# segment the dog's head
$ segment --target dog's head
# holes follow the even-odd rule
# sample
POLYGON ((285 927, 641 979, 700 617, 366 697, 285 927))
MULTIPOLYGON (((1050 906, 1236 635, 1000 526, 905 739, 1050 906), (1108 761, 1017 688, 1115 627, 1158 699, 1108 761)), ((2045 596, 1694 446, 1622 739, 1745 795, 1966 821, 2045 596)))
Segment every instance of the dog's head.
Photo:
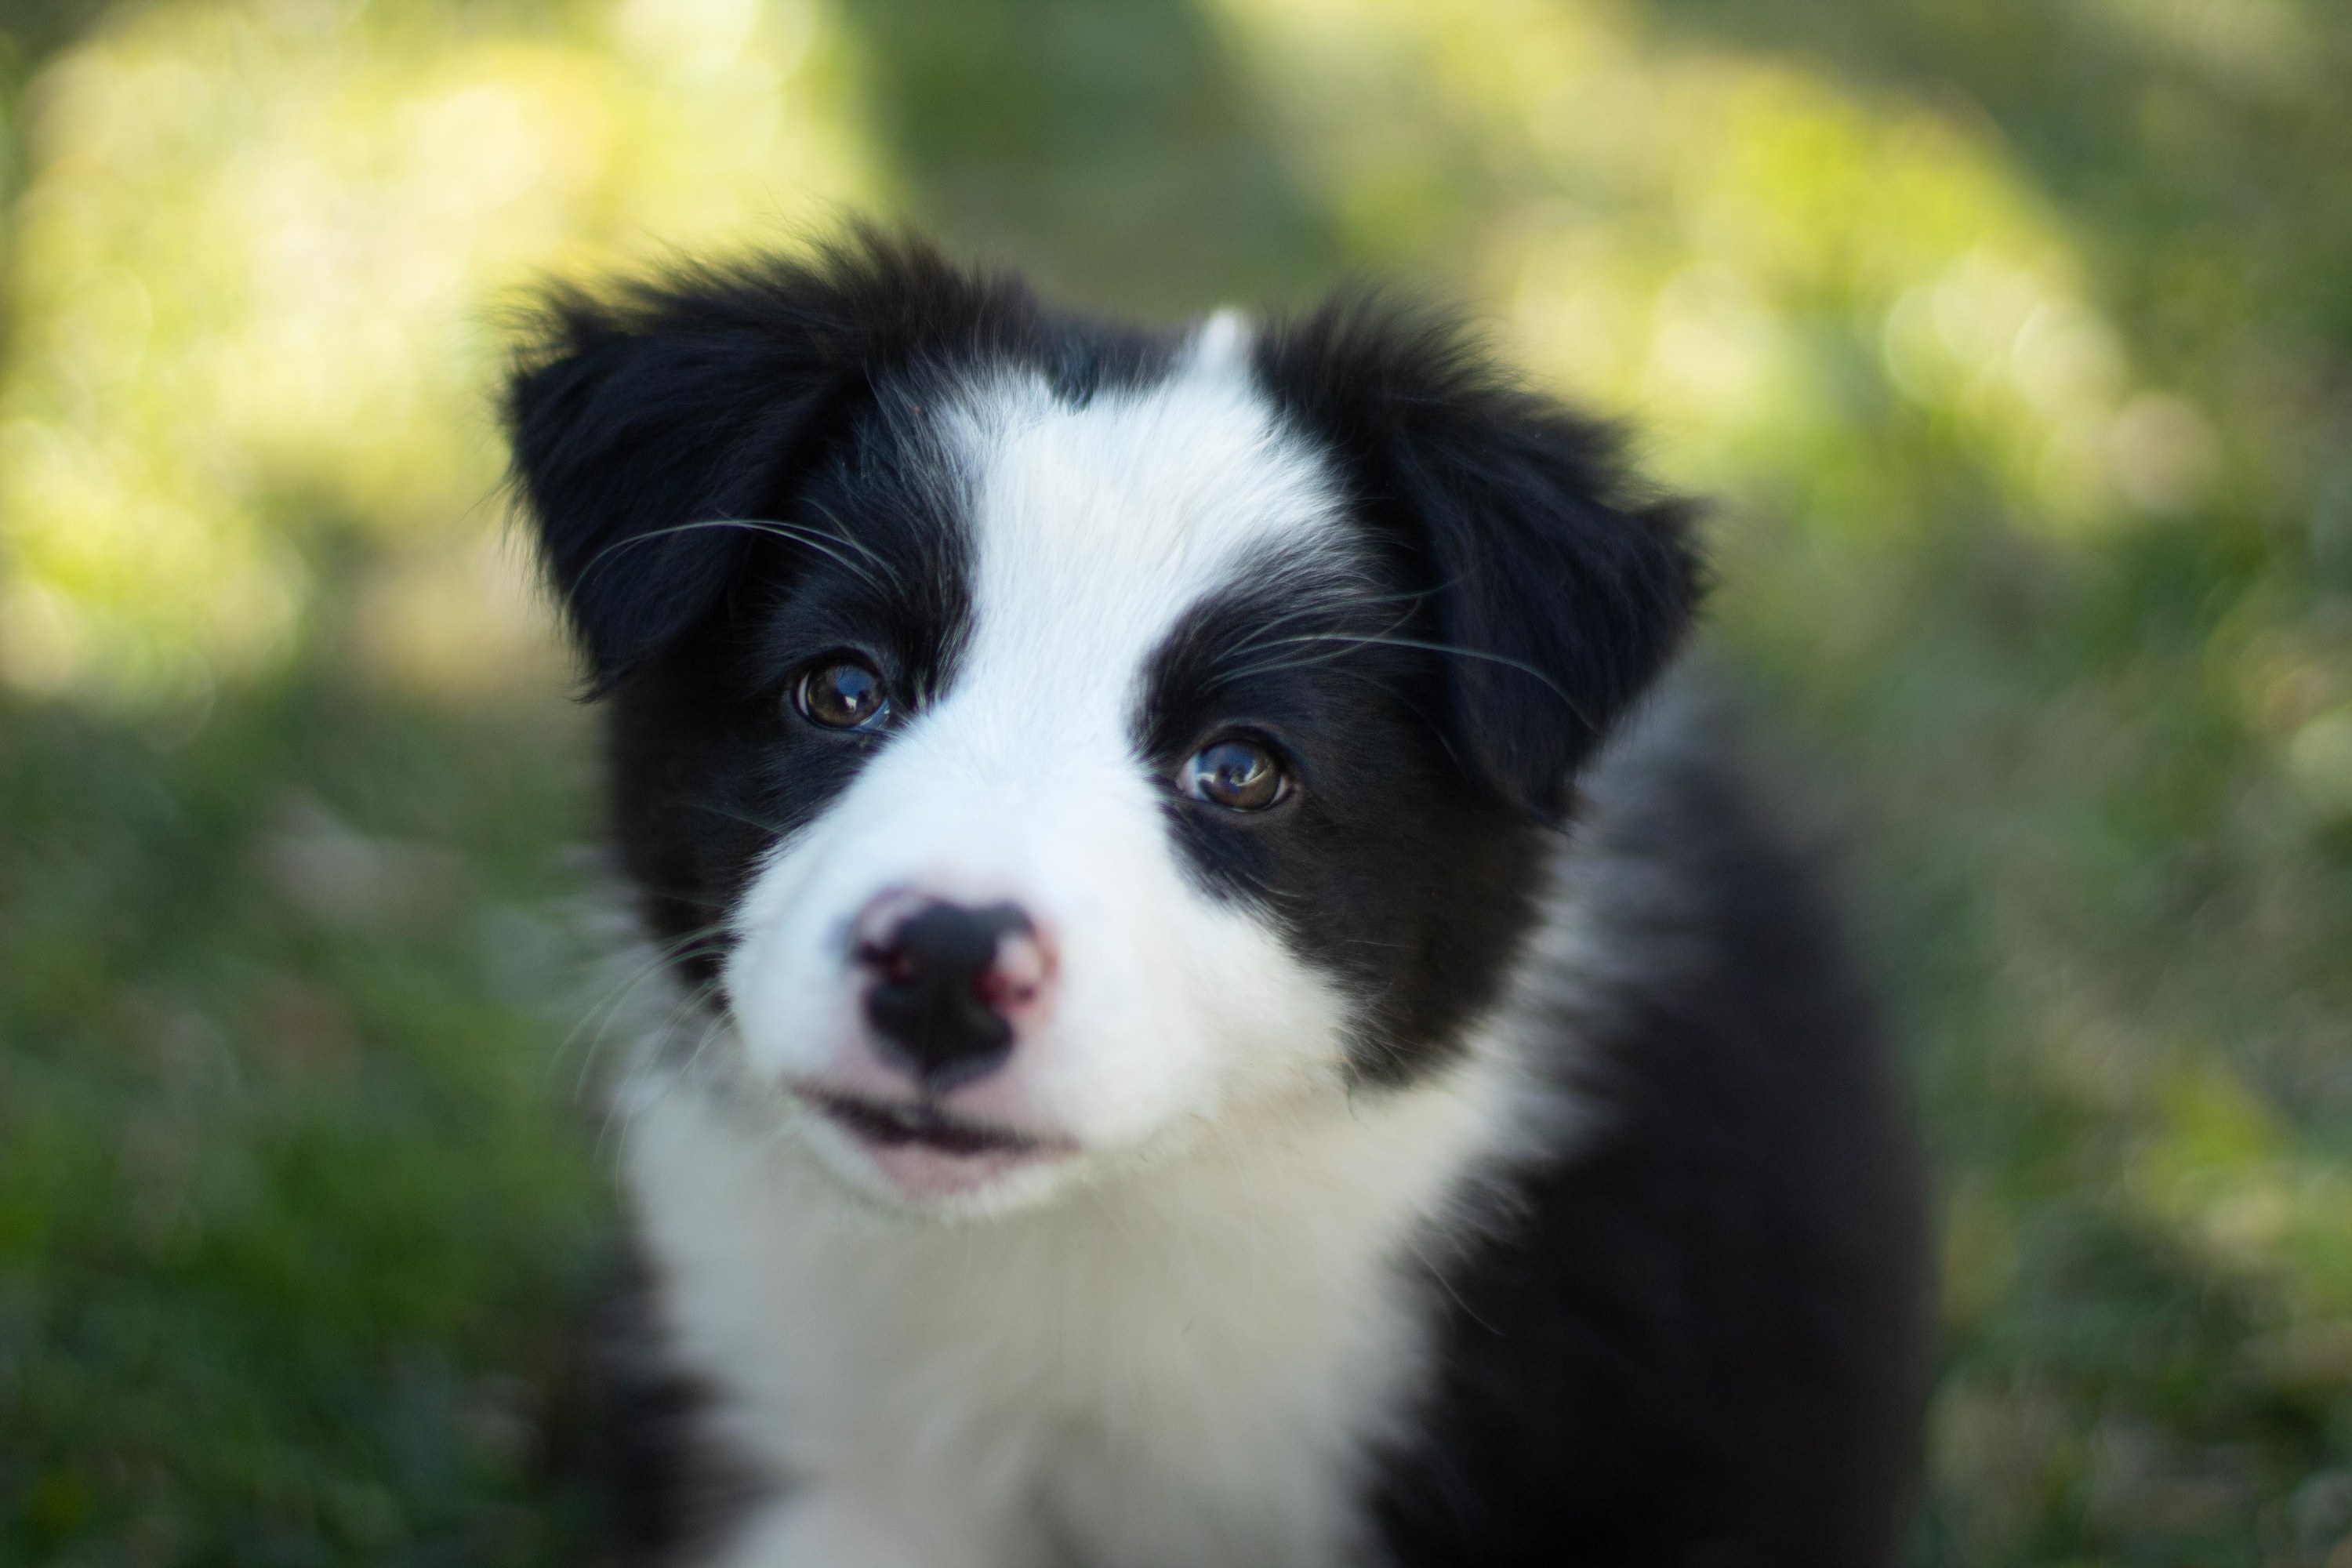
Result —
POLYGON ((1578 768, 1674 648, 1693 606, 1695 568, 1679 508, 1625 496, 1602 432, 1510 385, 1447 325, 1359 298, 1263 332, 1225 315, 1182 333, 1150 334, 1049 313, 1015 282, 960 272, 922 248, 866 238, 814 256, 688 274, 604 297, 558 296, 509 392, 517 469, 547 566, 611 717, 617 839, 650 923, 715 1011, 740 1081, 772 1092, 829 1168, 866 1192, 914 1208, 985 1213, 1170 1147, 1246 1110, 1380 1091, 1440 1068, 1496 997, 1530 921, 1578 768))

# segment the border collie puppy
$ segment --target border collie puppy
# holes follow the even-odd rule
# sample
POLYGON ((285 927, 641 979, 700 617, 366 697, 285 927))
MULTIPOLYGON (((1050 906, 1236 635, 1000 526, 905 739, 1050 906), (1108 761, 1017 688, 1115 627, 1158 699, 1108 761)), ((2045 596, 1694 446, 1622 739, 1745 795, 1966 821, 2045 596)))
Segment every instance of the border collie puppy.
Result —
POLYGON ((618 1089, 627 1183, 651 1286, 639 1361, 664 1370, 640 1411, 642 1560, 720 1568, 1302 1568, 1564 1563, 1584 1568, 1879 1568, 1891 1555, 1910 1464, 1925 1294, 1916 1169, 1865 1003, 1801 865, 1759 816, 1686 681, 1643 700, 1677 647, 1696 597, 1688 510, 1630 487, 1602 431, 1517 386, 1449 325, 1356 297, 1282 325, 1224 315, 1161 333, 1058 314, 1013 280, 958 270, 921 246, 871 237, 550 300, 509 394, 519 489, 609 719, 614 838, 668 1000, 618 1089))

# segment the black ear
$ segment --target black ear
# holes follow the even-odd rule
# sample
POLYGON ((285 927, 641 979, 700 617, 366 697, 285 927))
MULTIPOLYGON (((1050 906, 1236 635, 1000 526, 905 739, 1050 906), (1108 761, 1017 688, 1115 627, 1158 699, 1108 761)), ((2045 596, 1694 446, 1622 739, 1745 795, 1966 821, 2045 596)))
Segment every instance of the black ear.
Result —
POLYGON ((1455 745, 1467 764, 1509 802, 1549 818, 1567 810, 1575 771, 1680 644, 1700 594, 1689 504, 1630 492, 1611 432, 1516 385, 1483 355, 1456 321, 1350 295, 1259 340, 1258 377, 1289 416, 1335 449, 1365 521, 1407 560, 1409 573, 1428 590, 1422 633, 1444 647, 1455 745))
POLYGON ((761 535, 755 530, 702 524, 772 516, 793 476, 871 395, 873 377, 917 354, 984 351, 986 336, 1027 333, 1036 308, 1018 283, 957 271, 927 247, 865 233, 801 258, 760 257, 726 268, 686 268, 601 294, 557 288, 541 303, 508 386, 506 411, 518 486, 535 527, 541 555, 600 689, 606 689, 711 613, 761 535))

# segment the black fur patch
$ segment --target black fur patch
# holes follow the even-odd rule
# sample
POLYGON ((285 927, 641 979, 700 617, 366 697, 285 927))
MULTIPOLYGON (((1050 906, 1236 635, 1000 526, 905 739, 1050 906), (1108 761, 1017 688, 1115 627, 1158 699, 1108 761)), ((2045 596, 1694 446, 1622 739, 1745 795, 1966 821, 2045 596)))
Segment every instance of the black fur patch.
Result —
POLYGON ((1412 592, 1382 593, 1356 575, 1319 573, 1312 561, 1273 559, 1243 574, 1244 584, 1193 608, 1150 663, 1138 739, 1150 766, 1165 775, 1203 742, 1233 729, 1260 732, 1280 743, 1299 783, 1292 799, 1267 812, 1244 816, 1171 795, 1168 818, 1188 860, 1213 892, 1250 900, 1275 921, 1299 956, 1338 979, 1356 1003, 1351 1056, 1367 1082, 1402 1082, 1442 1058, 1457 1043, 1461 1026, 1492 1001, 1528 925, 1551 831, 1486 793, 1466 791, 1441 719, 1448 698, 1442 662, 1423 650, 1390 640, 1414 616, 1412 592))
POLYGON ((1870 1003, 1805 858, 1757 808, 1727 725, 1701 718, 1601 765, 1589 831, 1565 876, 1607 952, 1551 975, 1542 1038, 1584 1108, 1584 1136, 1489 1194, 1487 1236, 1465 1226, 1423 1247, 1457 1254, 1424 1289, 1439 1321, 1437 1375, 1407 1439, 1391 1446, 1373 1501, 1398 1568, 1574 1563, 1601 1568, 1884 1568, 1892 1561, 1915 1450, 1931 1295, 1919 1171, 1870 1003))
POLYGON ((925 246, 865 233, 805 258, 762 257, 725 267, 688 268, 601 295, 559 289, 541 309, 509 388, 508 407, 518 486, 597 693, 609 696, 616 838, 656 936, 675 944, 690 980, 713 982, 728 910, 761 850, 821 811, 847 784, 881 738, 812 732, 782 711, 787 687, 803 661, 835 647, 863 650, 882 667, 902 708, 917 706, 948 680, 969 611, 970 534, 956 486, 930 443, 925 414, 942 390, 989 363, 1032 370, 1071 404, 1164 374, 1172 361, 1172 338, 1047 311, 1017 279, 956 269, 925 246))
POLYGON ((971 538, 962 499, 919 423, 901 406, 914 395, 894 383, 800 482, 775 522, 752 529, 725 608, 626 678, 613 698, 613 804, 625 867, 642 892, 660 939, 680 943, 693 980, 712 982, 729 933, 714 929, 740 896, 762 850, 812 820, 844 790, 891 732, 825 731, 793 712, 791 697, 800 673, 829 654, 853 652, 875 666, 900 714, 917 711, 949 684, 969 625, 971 538))
POLYGON ((717 1546, 775 1487, 754 1460, 724 1443, 709 1415, 718 1401, 715 1392, 664 1361, 658 1280, 649 1263, 634 1257, 608 1296, 592 1394, 598 1407, 584 1414, 602 1445, 585 1468, 607 1520, 611 1568, 650 1568, 693 1559, 717 1546))
POLYGON ((1255 359, 1259 380, 1286 416, 1335 453, 1360 516, 1409 584, 1426 592, 1412 634, 1444 649, 1451 733, 1477 781, 1520 807, 1556 822, 1567 810, 1575 770, 1678 646, 1697 599, 1697 561, 1687 536, 1691 508, 1680 501, 1637 498, 1618 462, 1612 433, 1515 385, 1452 321, 1353 294, 1262 337, 1255 359))
POLYGON ((1103 387, 1152 379, 1169 364, 1170 339, 1046 311, 1018 279, 957 269, 926 246, 863 231, 806 258, 764 256, 729 266, 681 267, 664 278, 625 284, 602 296, 574 289, 552 289, 533 319, 506 399, 516 474, 537 528, 543 559, 602 689, 609 689, 709 615, 741 577, 755 534, 694 526, 715 519, 765 519, 830 443, 874 408, 885 391, 994 360, 1034 370, 1075 404, 1103 387))
POLYGON ((1263 337, 1254 366, 1263 388, 1297 429, 1334 458, 1370 576, 1317 579, 1310 563, 1268 561, 1233 593, 1193 611, 1154 660, 1141 727, 1145 754, 1164 770, 1220 727, 1257 728, 1283 741, 1305 782, 1293 804, 1260 816, 1238 816, 1185 800, 1171 803, 1175 832, 1212 887, 1266 909, 1302 956, 1341 979, 1359 1002, 1355 1065, 1369 1081, 1396 1081, 1444 1057, 1465 1023, 1492 1000, 1517 953, 1578 768, 1678 645, 1696 600, 1697 569, 1680 502, 1631 500, 1607 432, 1513 386, 1445 321, 1356 297, 1263 337))

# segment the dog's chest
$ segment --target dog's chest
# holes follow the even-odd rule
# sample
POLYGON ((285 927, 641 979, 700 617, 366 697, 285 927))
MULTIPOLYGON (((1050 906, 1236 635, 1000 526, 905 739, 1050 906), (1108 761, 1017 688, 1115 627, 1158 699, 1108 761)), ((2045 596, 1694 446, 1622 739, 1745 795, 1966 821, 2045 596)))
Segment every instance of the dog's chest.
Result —
POLYGON ((1493 1087, 1474 1071, 1379 1106, 1244 1129, 1158 1169, 1045 1210, 958 1226, 908 1222, 855 1207, 786 1147, 747 1131, 698 1090, 676 1088, 653 1100, 632 1122, 630 1169, 677 1356, 719 1395, 723 1433, 798 1495, 863 1500, 922 1553, 945 1543, 971 1563, 1075 1560, 1120 1568, 1232 1561, 1302 1565, 1352 1561, 1361 1461, 1404 1410, 1424 1363, 1432 1279, 1419 1255, 1461 1179, 1500 1142, 1504 1118, 1493 1087))

